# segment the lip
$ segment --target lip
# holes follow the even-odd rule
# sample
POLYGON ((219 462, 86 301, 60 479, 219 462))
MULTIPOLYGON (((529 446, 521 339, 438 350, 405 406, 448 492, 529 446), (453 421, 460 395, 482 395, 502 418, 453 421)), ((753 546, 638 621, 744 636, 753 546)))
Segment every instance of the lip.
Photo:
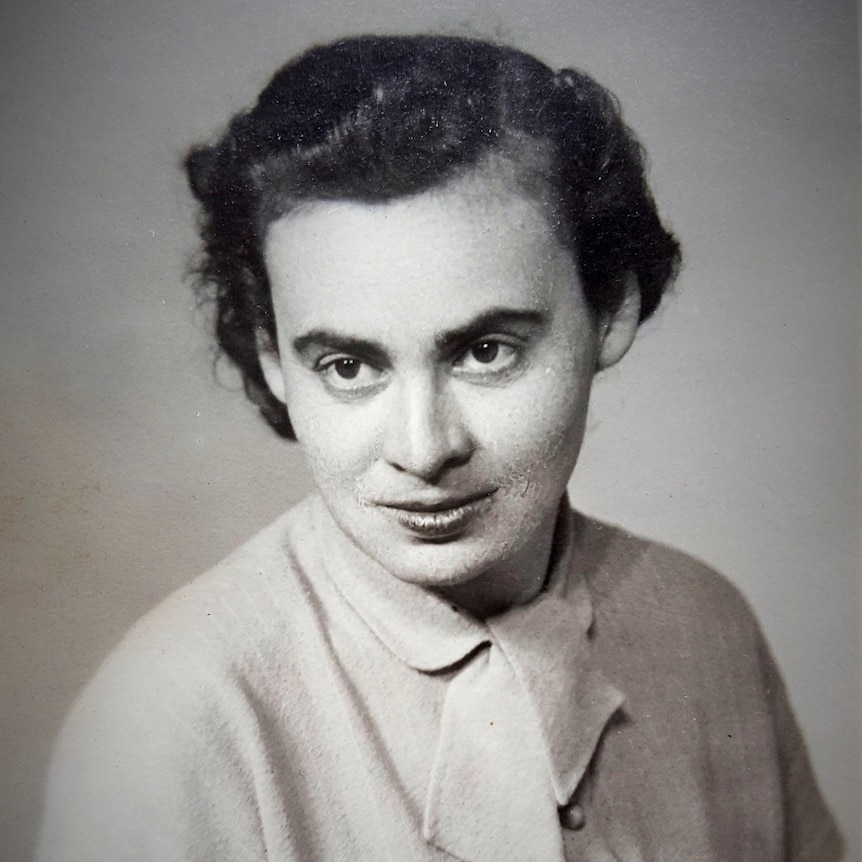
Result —
POLYGON ((426 539, 444 539, 453 537, 462 532, 487 506, 494 492, 490 491, 459 498, 441 498, 423 500, 413 499, 403 501, 379 503, 381 507, 390 511, 401 526, 416 535, 426 539))
POLYGON ((425 498, 415 497, 410 499, 390 501, 381 501, 376 504, 382 507, 401 511, 423 513, 434 513, 458 509, 491 496, 494 491, 484 491, 460 497, 448 497, 442 498, 438 496, 425 498))

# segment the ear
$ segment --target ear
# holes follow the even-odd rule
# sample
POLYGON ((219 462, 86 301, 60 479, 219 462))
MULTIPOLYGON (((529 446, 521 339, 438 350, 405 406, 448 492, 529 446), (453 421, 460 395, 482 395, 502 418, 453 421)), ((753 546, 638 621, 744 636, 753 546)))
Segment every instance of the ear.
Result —
POLYGON ((258 358, 265 381, 273 396, 283 404, 286 404, 284 376, 277 347, 267 333, 261 329, 257 330, 257 348, 258 358))
POLYGON ((603 315, 599 322, 599 347, 597 359, 597 370, 608 368, 621 360, 633 343, 639 325, 641 302, 637 279, 633 273, 626 273, 621 277, 624 282, 624 295, 618 307, 612 314, 603 315))

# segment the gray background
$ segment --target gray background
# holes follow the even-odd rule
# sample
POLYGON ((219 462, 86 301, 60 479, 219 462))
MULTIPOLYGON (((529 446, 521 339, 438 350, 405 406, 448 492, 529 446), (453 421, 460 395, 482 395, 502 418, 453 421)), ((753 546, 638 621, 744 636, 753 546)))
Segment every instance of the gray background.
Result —
POLYGON ((753 602, 784 671, 825 792, 851 842, 848 859, 859 859, 858 601, 859 527, 859 106, 856 9, 841 0, 707 0, 481 2, 378 0, 357 4, 134 0, 15 0, 0 12, 0 94, 2 101, 0 373, 2 481, 2 574, 1 854, 7 861, 27 858, 38 819, 40 788, 51 740, 75 692, 131 622, 161 597, 201 571, 310 489, 297 451, 273 438, 244 403, 228 370, 215 383, 200 311, 194 308, 182 275, 193 241, 193 213, 177 165, 187 144, 208 135, 254 96, 276 66, 309 43, 359 31, 440 30, 502 37, 559 64, 581 65, 617 92, 650 152, 656 196, 687 249, 687 264, 674 297, 641 334, 633 352, 597 386, 588 441, 572 488, 575 501, 589 511, 693 552, 727 573, 753 602))

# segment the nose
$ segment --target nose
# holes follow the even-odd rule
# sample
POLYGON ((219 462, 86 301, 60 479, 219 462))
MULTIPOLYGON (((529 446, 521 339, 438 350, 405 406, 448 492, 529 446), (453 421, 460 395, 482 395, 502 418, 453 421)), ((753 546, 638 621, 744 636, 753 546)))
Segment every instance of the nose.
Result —
POLYGON ((383 454, 386 461, 399 471, 411 474, 428 482, 434 482, 447 471, 468 461, 474 448, 474 444, 461 410, 455 399, 438 380, 424 379, 402 382, 390 407, 383 454))

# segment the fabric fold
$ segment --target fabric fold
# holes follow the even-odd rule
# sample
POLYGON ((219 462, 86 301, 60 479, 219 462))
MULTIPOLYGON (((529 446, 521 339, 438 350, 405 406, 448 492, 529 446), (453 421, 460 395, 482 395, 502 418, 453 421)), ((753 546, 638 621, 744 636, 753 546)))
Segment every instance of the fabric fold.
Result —
POLYGON ((561 581, 528 608, 517 608, 489 625, 499 645, 509 659, 529 701, 534 721, 541 729, 543 750, 557 802, 561 807, 569 802, 582 780, 610 718, 624 702, 624 694, 610 682, 596 663, 589 632, 592 619, 592 609, 585 583, 572 572, 571 583, 561 581))
POLYGON ((546 766, 544 743, 527 697, 506 655, 493 643, 462 668, 449 685, 444 706, 440 736, 428 792, 422 834, 433 845, 466 862, 500 862, 507 859, 522 862, 565 862, 556 802, 546 766))

